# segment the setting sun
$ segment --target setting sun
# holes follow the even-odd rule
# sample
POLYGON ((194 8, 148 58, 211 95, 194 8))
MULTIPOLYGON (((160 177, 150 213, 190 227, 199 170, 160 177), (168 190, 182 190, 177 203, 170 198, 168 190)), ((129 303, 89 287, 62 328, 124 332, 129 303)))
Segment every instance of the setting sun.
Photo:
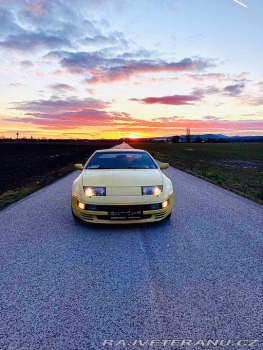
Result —
POLYGON ((128 136, 126 137, 130 139, 135 139, 139 138, 139 136, 134 134, 132 134, 128 136))

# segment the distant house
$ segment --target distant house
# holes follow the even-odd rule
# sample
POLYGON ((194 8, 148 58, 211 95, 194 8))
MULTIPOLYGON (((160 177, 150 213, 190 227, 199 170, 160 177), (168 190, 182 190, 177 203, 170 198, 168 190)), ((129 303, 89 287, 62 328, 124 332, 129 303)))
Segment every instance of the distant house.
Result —
POLYGON ((160 138, 156 138, 152 139, 152 142, 162 143, 163 142, 168 142, 169 140, 169 138, 167 137, 164 137, 160 138))

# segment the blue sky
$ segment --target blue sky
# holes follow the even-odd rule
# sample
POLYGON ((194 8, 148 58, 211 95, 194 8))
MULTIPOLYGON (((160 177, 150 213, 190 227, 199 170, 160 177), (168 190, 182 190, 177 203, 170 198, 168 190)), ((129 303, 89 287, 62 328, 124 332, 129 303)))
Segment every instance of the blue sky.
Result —
POLYGON ((183 134, 188 126, 193 134, 216 133, 231 135, 262 135, 263 94, 262 55, 263 30, 262 26, 263 4, 262 0, 243 0, 248 9, 231 0, 144 0, 140 1, 86 0, 65 1, 57 0, 26 0, 12 1, 0 0, 0 35, 1 83, 0 136, 14 137, 17 131, 21 137, 88 138, 135 136, 158 136, 183 134))

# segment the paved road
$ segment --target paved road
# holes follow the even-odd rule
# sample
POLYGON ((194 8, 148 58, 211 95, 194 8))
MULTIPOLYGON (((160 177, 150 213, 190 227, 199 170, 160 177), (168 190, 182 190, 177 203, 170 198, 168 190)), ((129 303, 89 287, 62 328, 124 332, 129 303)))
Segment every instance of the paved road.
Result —
POLYGON ((170 167, 165 173, 174 181, 176 207, 171 221, 151 225, 113 227, 91 226, 75 222, 70 216, 70 188, 77 171, 0 212, 1 313, 0 322, 0 350, 36 350, 147 349, 178 349, 175 342, 149 343, 150 340, 164 340, 193 341, 181 344, 181 349, 263 349, 262 332, 262 271, 263 210, 261 206, 170 167), (223 340, 220 346, 203 346, 209 340, 223 340), (246 342, 236 344, 240 340, 260 340, 252 347, 246 342), (102 346, 103 340, 113 340, 113 346, 102 346), (133 343, 136 339, 147 343, 127 346, 127 342, 133 343), (232 345, 222 347, 231 339, 232 345), (122 345, 114 346, 122 339, 122 345))

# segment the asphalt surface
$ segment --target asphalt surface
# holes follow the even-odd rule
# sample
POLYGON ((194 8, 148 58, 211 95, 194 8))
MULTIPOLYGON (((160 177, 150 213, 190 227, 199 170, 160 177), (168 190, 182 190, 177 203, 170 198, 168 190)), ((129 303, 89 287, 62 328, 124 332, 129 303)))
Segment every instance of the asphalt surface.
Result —
POLYGON ((76 222, 71 218, 70 201, 71 183, 78 173, 77 171, 0 212, 0 271, 1 285, 0 349, 46 350, 135 349, 180 349, 201 349, 263 349, 262 332, 263 317, 262 286, 263 266, 262 262, 263 212, 262 206, 177 170, 170 168, 164 171, 173 180, 175 193, 175 209, 170 221, 148 225, 128 226, 93 226, 76 222), (215 341, 221 340, 221 345, 206 346, 208 339, 215 341), (107 346, 103 346, 104 340, 114 340, 107 346), (164 341, 178 340, 172 344, 164 341), (151 344, 152 339, 160 341, 151 344))

